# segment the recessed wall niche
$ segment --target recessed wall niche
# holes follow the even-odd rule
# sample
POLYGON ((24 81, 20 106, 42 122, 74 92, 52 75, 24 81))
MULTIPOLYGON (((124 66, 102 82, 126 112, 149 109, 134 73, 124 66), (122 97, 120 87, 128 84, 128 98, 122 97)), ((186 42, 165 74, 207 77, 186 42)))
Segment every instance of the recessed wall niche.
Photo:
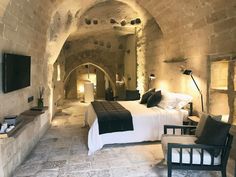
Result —
POLYGON ((229 54, 227 55, 212 55, 208 57, 208 79, 207 77, 208 82, 207 87, 208 87, 207 100, 207 111, 212 114, 223 115, 228 118, 226 119, 229 123, 236 123, 236 112, 235 101, 236 93, 235 89, 236 83, 235 84, 236 78, 236 74, 235 54, 229 54))
POLYGON ((221 60, 223 61, 213 61, 211 64, 211 69, 210 67, 211 73, 211 88, 214 89, 223 90, 227 90, 228 80, 228 65, 229 61, 225 60, 221 60))

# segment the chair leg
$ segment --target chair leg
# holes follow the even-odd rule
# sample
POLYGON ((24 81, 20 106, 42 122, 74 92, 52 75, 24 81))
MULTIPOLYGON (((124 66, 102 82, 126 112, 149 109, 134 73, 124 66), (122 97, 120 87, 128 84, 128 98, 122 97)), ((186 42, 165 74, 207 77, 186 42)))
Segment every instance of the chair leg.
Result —
POLYGON ((168 167, 168 177, 171 177, 172 175, 172 169, 168 167))
POLYGON ((227 177, 226 174, 226 169, 224 169, 221 171, 222 177, 227 177))

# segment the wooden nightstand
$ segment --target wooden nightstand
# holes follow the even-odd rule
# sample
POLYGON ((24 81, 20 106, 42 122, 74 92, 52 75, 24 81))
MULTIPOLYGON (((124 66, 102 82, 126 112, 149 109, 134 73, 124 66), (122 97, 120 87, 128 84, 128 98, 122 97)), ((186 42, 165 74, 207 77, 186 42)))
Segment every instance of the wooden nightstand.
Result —
POLYGON ((190 124, 198 124, 198 123, 200 120, 200 118, 196 116, 188 116, 189 121, 190 119, 190 124))

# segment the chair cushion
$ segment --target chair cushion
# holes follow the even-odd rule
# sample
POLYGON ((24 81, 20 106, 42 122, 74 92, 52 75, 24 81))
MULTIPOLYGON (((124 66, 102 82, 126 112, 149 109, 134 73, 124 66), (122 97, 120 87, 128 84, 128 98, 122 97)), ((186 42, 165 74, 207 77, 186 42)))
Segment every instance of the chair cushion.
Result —
MULTIPOLYGON (((162 147, 166 162, 167 160, 167 149, 168 143, 190 144, 195 144, 195 139, 196 141, 197 137, 193 135, 162 135, 161 144, 162 142, 162 147)), ((192 164, 201 164, 201 158, 200 149, 194 149, 193 151, 193 155, 192 164)), ((178 148, 174 148, 172 151, 172 162, 175 163, 179 163, 180 161, 180 149, 178 148)), ((183 149, 182 154, 182 163, 189 164, 190 162, 190 149, 183 149)), ((203 163, 205 165, 211 165, 211 156, 208 152, 204 150, 203 163)), ((221 162, 221 157, 220 155, 214 158, 214 165, 219 165, 221 162)))
MULTIPOLYGON (((231 126, 230 124, 215 120, 214 118, 208 117, 206 120, 206 122, 201 134, 195 142, 198 144, 212 145, 216 145, 221 146, 219 145, 224 145, 231 126)), ((210 153, 216 157, 217 156, 221 153, 220 152, 219 150, 216 150, 212 152, 209 151, 210 153)))
POLYGON ((154 93, 155 93, 155 88, 149 90, 143 94, 141 99, 140 104, 146 104, 149 97, 154 93))
POLYGON ((200 136, 202 133, 202 131, 205 125, 207 117, 210 115, 206 113, 202 113, 200 117, 200 120, 196 128, 195 134, 197 137, 201 137, 200 136))
POLYGON ((148 98, 147 103, 147 104, 148 109, 150 107, 157 106, 157 104, 161 101, 162 95, 161 94, 161 90, 160 90, 158 91, 157 91, 148 98))
POLYGON ((195 134, 197 137, 201 137, 199 136, 201 135, 206 122, 206 119, 209 117, 211 117, 215 119, 216 120, 220 121, 222 117, 221 115, 216 115, 208 114, 203 112, 201 113, 200 114, 200 120, 198 124, 196 129, 195 134))

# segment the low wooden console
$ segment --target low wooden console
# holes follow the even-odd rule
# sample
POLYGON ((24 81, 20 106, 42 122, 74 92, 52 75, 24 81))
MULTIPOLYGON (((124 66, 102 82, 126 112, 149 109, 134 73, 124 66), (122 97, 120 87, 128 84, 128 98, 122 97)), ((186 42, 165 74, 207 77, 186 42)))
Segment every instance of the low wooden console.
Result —
POLYGON ((6 138, 0 139, 0 176, 3 177, 9 177, 16 168, 19 164, 20 165, 25 158, 31 151, 49 127, 50 125, 50 117, 47 108, 46 108, 42 111, 34 111, 30 110, 23 112, 20 116, 22 120, 20 124, 16 126, 15 130, 6 138))

